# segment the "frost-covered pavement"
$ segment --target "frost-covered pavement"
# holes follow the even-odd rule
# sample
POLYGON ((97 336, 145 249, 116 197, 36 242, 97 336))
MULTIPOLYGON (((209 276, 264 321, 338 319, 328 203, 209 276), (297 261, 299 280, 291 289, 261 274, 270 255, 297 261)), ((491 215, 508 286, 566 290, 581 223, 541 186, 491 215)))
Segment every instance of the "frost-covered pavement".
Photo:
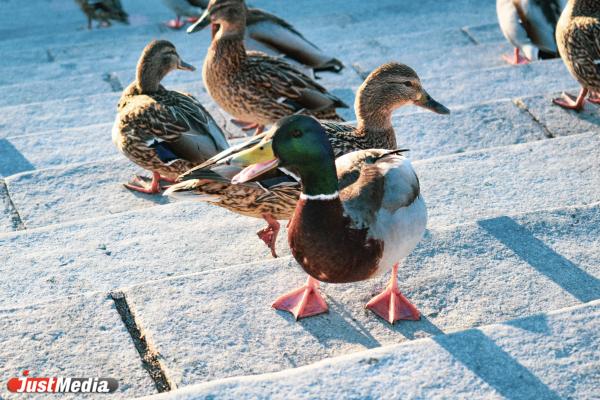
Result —
MULTIPOLYGON (((589 103, 581 114, 553 107, 549 100, 564 90, 575 91, 578 87, 559 59, 515 67, 503 64, 499 53, 512 51, 497 29, 494 0, 361 1, 261 0, 250 2, 287 18, 310 39, 345 62, 347 67, 341 75, 323 74, 320 82, 350 104, 361 81, 376 66, 393 59, 414 66, 430 94, 453 110, 447 118, 410 106, 398 111, 394 121, 399 145, 410 148, 431 216, 427 235, 399 271, 400 287, 425 316, 420 322, 401 322, 392 327, 363 309, 364 303, 385 284, 385 278, 351 285, 322 285, 331 313, 299 321, 270 308, 271 300, 304 280, 286 246, 284 230, 277 247, 282 258, 273 260, 253 233, 265 223, 201 203, 171 202, 166 198, 132 194, 120 185, 139 169, 115 151, 109 135, 119 93, 133 78, 136 61, 143 46, 154 37, 172 40, 186 60, 200 67, 209 39, 207 32, 190 36, 168 30, 159 24, 171 16, 159 0, 123 0, 132 24, 87 32, 84 18, 71 0, 0 1, 0 278, 0 398, 18 398, 6 391, 6 381, 28 369, 33 376, 114 377, 120 382, 118 396, 129 398, 152 395, 169 388, 166 398, 497 398, 526 399, 595 398, 599 381, 600 217, 600 108, 589 103)), ((228 130, 232 126, 204 90, 198 73, 174 72, 164 84, 195 94, 228 130)), ((353 120, 352 108, 343 115, 353 120)))

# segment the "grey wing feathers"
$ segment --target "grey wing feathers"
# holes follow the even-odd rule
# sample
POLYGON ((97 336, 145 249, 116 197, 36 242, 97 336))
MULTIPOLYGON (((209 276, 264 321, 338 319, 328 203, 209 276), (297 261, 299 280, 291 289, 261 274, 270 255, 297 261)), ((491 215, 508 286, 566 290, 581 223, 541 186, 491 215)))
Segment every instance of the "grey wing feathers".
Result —
POLYGON ((343 202, 345 212, 352 220, 356 228, 363 228, 369 226, 374 220, 378 211, 382 208, 392 212, 400 208, 410 206, 418 196, 420 192, 418 179, 408 159, 397 153, 404 150, 386 150, 373 149, 353 152, 341 157, 336 160, 340 185, 340 197, 343 202))

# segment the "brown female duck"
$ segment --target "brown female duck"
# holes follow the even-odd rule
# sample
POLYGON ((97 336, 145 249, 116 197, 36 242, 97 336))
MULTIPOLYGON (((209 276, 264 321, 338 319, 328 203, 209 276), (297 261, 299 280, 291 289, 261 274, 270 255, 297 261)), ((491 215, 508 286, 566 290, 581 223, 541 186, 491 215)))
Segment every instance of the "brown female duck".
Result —
POLYGON ((229 146, 224 134, 204 107, 191 95, 165 89, 159 82, 171 71, 177 69, 193 71, 194 67, 181 60, 173 44, 163 40, 150 42, 144 50, 138 63, 136 80, 125 89, 118 104, 118 112, 113 129, 113 141, 120 151, 136 164, 152 172, 153 176, 151 183, 147 184, 145 178, 137 177, 131 182, 124 185, 129 189, 145 193, 160 193, 160 180, 173 181, 178 175, 203 162, 229 146))
POLYGON ((392 269, 392 277, 387 288, 367 304, 368 308, 391 323, 401 319, 420 319, 419 311, 399 292, 397 281, 398 263, 408 255, 422 238, 426 226, 427 214, 417 177, 408 160, 400 154, 403 150, 370 149, 349 153, 335 160, 330 141, 321 124, 310 116, 296 115, 281 120, 276 124, 270 153, 256 150, 246 153, 241 163, 252 159, 258 163, 248 167, 234 178, 233 182, 243 182, 256 178, 278 166, 297 172, 302 181, 302 191, 288 228, 288 240, 293 256, 309 276, 305 285, 278 298, 273 304, 275 308, 291 312, 297 318, 312 316, 327 311, 327 304, 318 291, 318 281, 333 283, 347 283, 369 279, 392 269))
MULTIPOLYGON (((577 97, 564 92, 562 98, 554 99, 554 103, 564 108, 578 110, 582 109, 587 93, 592 92, 596 97, 600 90, 600 0, 569 0, 558 22, 556 33, 556 38, 560 54, 571 75, 579 82, 582 88, 577 97)), ((587 98, 591 102, 600 104, 600 98, 587 98)))
POLYGON ((312 79, 282 60, 257 52, 247 52, 244 43, 244 36, 246 28, 246 7, 243 0, 211 0, 206 10, 200 19, 188 29, 189 33, 195 32, 211 24, 216 33, 207 53, 202 71, 204 83, 209 93, 217 103, 246 129, 256 128, 256 133, 261 133, 265 126, 273 123, 285 116, 293 114, 301 110, 322 119, 343 120, 336 112, 336 108, 346 108, 346 104, 312 79))
MULTIPOLYGON (((284 56, 288 60, 297 63, 300 67, 309 68, 316 72, 324 71, 339 72, 345 67, 342 62, 326 53, 313 43, 308 40, 287 21, 275 15, 260 9, 246 7, 246 27, 244 41, 247 49, 260 51, 273 56, 284 56)), ((166 22, 168 27, 179 29, 185 25, 185 21, 181 19, 181 16, 189 17, 187 21, 194 22, 201 16, 208 5, 208 0, 162 0, 176 15, 177 19, 166 22)))
MULTIPOLYGON (((272 135, 272 131, 268 131, 241 144, 234 146, 184 174, 179 178, 182 182, 174 185, 165 193, 177 196, 187 196, 202 201, 210 201, 215 204, 244 215, 265 219, 270 226, 258 232, 259 237, 267 244, 275 257, 275 243, 280 226, 277 220, 288 220, 293 213, 300 191, 300 185, 289 171, 283 171, 277 176, 271 177, 260 182, 249 182, 242 185, 231 185, 231 178, 241 169, 230 164, 231 158, 243 159, 243 152, 249 149, 270 151, 272 135)), ((333 122, 321 122, 332 146, 335 157, 357 150, 373 148, 395 149, 397 146, 395 133, 392 124, 392 114, 395 109, 406 105, 413 104, 441 114, 449 113, 448 109, 436 101, 426 92, 414 70, 404 64, 388 63, 379 67, 370 74, 358 90, 355 103, 355 110, 357 117, 357 126, 333 122)))

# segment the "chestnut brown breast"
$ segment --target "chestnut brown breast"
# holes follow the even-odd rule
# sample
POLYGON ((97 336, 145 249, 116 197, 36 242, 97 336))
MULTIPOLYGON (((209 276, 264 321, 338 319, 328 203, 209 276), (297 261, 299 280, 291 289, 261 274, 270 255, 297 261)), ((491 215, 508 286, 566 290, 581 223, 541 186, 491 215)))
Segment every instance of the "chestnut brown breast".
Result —
POLYGON ((288 230, 288 240, 293 256, 307 273, 320 281, 332 283, 344 283, 360 281, 367 279, 375 273, 383 252, 384 245, 382 241, 368 238, 368 229, 350 229, 351 220, 344 215, 342 205, 339 198, 332 200, 299 200, 288 230))

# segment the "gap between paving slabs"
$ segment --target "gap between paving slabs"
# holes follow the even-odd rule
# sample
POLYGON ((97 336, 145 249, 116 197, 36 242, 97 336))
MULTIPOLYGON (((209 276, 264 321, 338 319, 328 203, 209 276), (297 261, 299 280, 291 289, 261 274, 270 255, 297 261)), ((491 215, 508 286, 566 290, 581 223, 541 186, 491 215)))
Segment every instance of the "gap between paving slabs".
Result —
POLYGON ((127 300, 125 293, 118 291, 114 291, 109 294, 115 304, 115 307, 121 318, 128 332, 141 359, 143 366, 149 374, 159 393, 169 391, 176 389, 176 385, 168 375, 167 371, 151 339, 146 335, 144 330, 136 318, 135 314, 127 300))

